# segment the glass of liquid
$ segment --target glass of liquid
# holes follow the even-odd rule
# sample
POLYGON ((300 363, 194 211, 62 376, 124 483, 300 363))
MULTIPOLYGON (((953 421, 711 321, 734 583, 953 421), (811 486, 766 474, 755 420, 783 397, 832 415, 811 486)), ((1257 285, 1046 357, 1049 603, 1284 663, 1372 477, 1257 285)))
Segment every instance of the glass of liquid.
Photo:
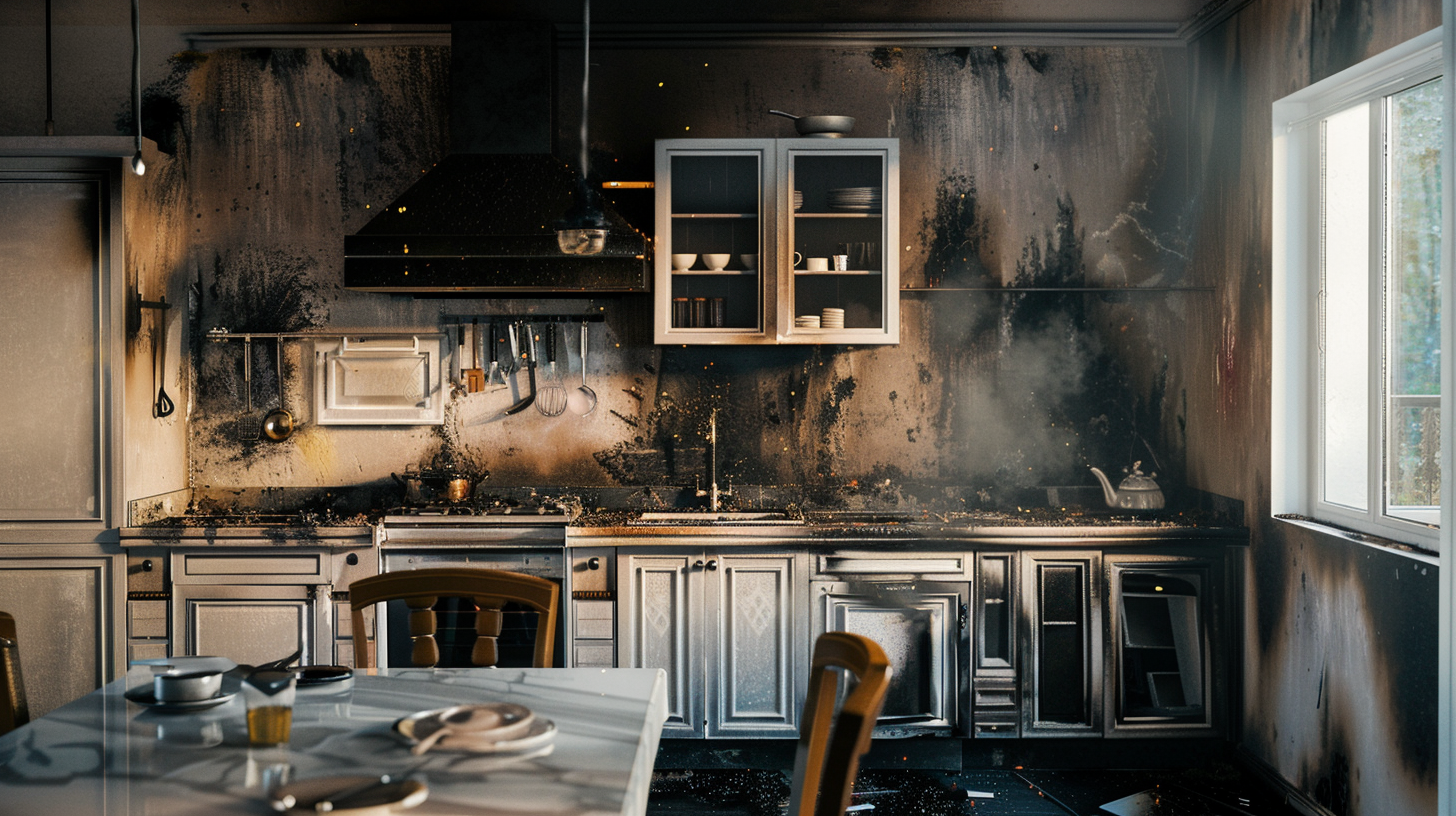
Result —
POLYGON ((294 700, 296 693, 296 678, 292 672, 275 670, 259 670, 248 675, 241 684, 246 707, 249 745, 257 747, 282 745, 288 743, 290 739, 294 700))

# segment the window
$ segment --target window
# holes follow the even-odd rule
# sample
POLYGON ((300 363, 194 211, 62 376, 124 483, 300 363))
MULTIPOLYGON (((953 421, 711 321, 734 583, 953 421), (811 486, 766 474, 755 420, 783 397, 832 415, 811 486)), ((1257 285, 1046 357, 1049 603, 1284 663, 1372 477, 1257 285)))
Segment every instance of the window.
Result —
POLYGON ((1274 510, 1436 549, 1441 479, 1440 446, 1442 102, 1440 33, 1439 29, 1277 102, 1274 107, 1275 211, 1274 236, 1274 510))

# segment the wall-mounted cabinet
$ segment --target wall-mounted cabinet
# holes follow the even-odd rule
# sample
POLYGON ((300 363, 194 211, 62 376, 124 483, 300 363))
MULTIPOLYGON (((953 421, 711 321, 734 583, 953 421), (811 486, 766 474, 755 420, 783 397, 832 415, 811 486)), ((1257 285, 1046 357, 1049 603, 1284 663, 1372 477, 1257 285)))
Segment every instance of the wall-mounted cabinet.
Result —
POLYGON ((776 344, 807 343, 893 344, 899 341, 898 208, 898 141, 890 139, 748 139, 740 140, 663 140, 656 144, 655 342, 690 344, 776 344))

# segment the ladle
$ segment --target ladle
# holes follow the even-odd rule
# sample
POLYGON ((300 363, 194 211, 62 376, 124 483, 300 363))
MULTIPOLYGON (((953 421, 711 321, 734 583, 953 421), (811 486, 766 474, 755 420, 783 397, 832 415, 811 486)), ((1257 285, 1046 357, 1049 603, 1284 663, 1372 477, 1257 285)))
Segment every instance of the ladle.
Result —
POLYGON ((269 412, 263 420, 262 429, 263 435, 271 441, 279 442, 288 439, 294 430, 294 418, 284 407, 284 378, 282 362, 282 337, 276 340, 276 372, 279 394, 279 403, 277 408, 269 412))
POLYGON ((586 379, 588 352, 588 323, 584 320, 581 324, 580 337, 580 345, 582 376, 582 383, 577 389, 570 393, 568 399, 569 406, 577 415, 585 416, 593 412, 597 405, 598 399, 596 393, 587 383, 586 379))

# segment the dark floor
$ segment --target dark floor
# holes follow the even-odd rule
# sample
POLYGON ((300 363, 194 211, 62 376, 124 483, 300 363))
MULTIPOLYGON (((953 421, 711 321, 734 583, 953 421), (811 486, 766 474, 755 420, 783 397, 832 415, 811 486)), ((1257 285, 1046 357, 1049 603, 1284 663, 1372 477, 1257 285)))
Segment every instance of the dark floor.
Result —
MULTIPOLYGON (((851 813, 860 816, 1077 816, 1296 816, 1280 795, 1230 764, 1214 761, 1198 767, 1178 770, 1031 770, 1023 769, 962 771, 891 769, 863 770, 856 781, 854 805, 871 806, 851 813)), ((717 816, 777 816, 787 803, 791 773, 779 770, 667 769, 655 774, 648 816, 677 816, 690 813, 717 816)))

